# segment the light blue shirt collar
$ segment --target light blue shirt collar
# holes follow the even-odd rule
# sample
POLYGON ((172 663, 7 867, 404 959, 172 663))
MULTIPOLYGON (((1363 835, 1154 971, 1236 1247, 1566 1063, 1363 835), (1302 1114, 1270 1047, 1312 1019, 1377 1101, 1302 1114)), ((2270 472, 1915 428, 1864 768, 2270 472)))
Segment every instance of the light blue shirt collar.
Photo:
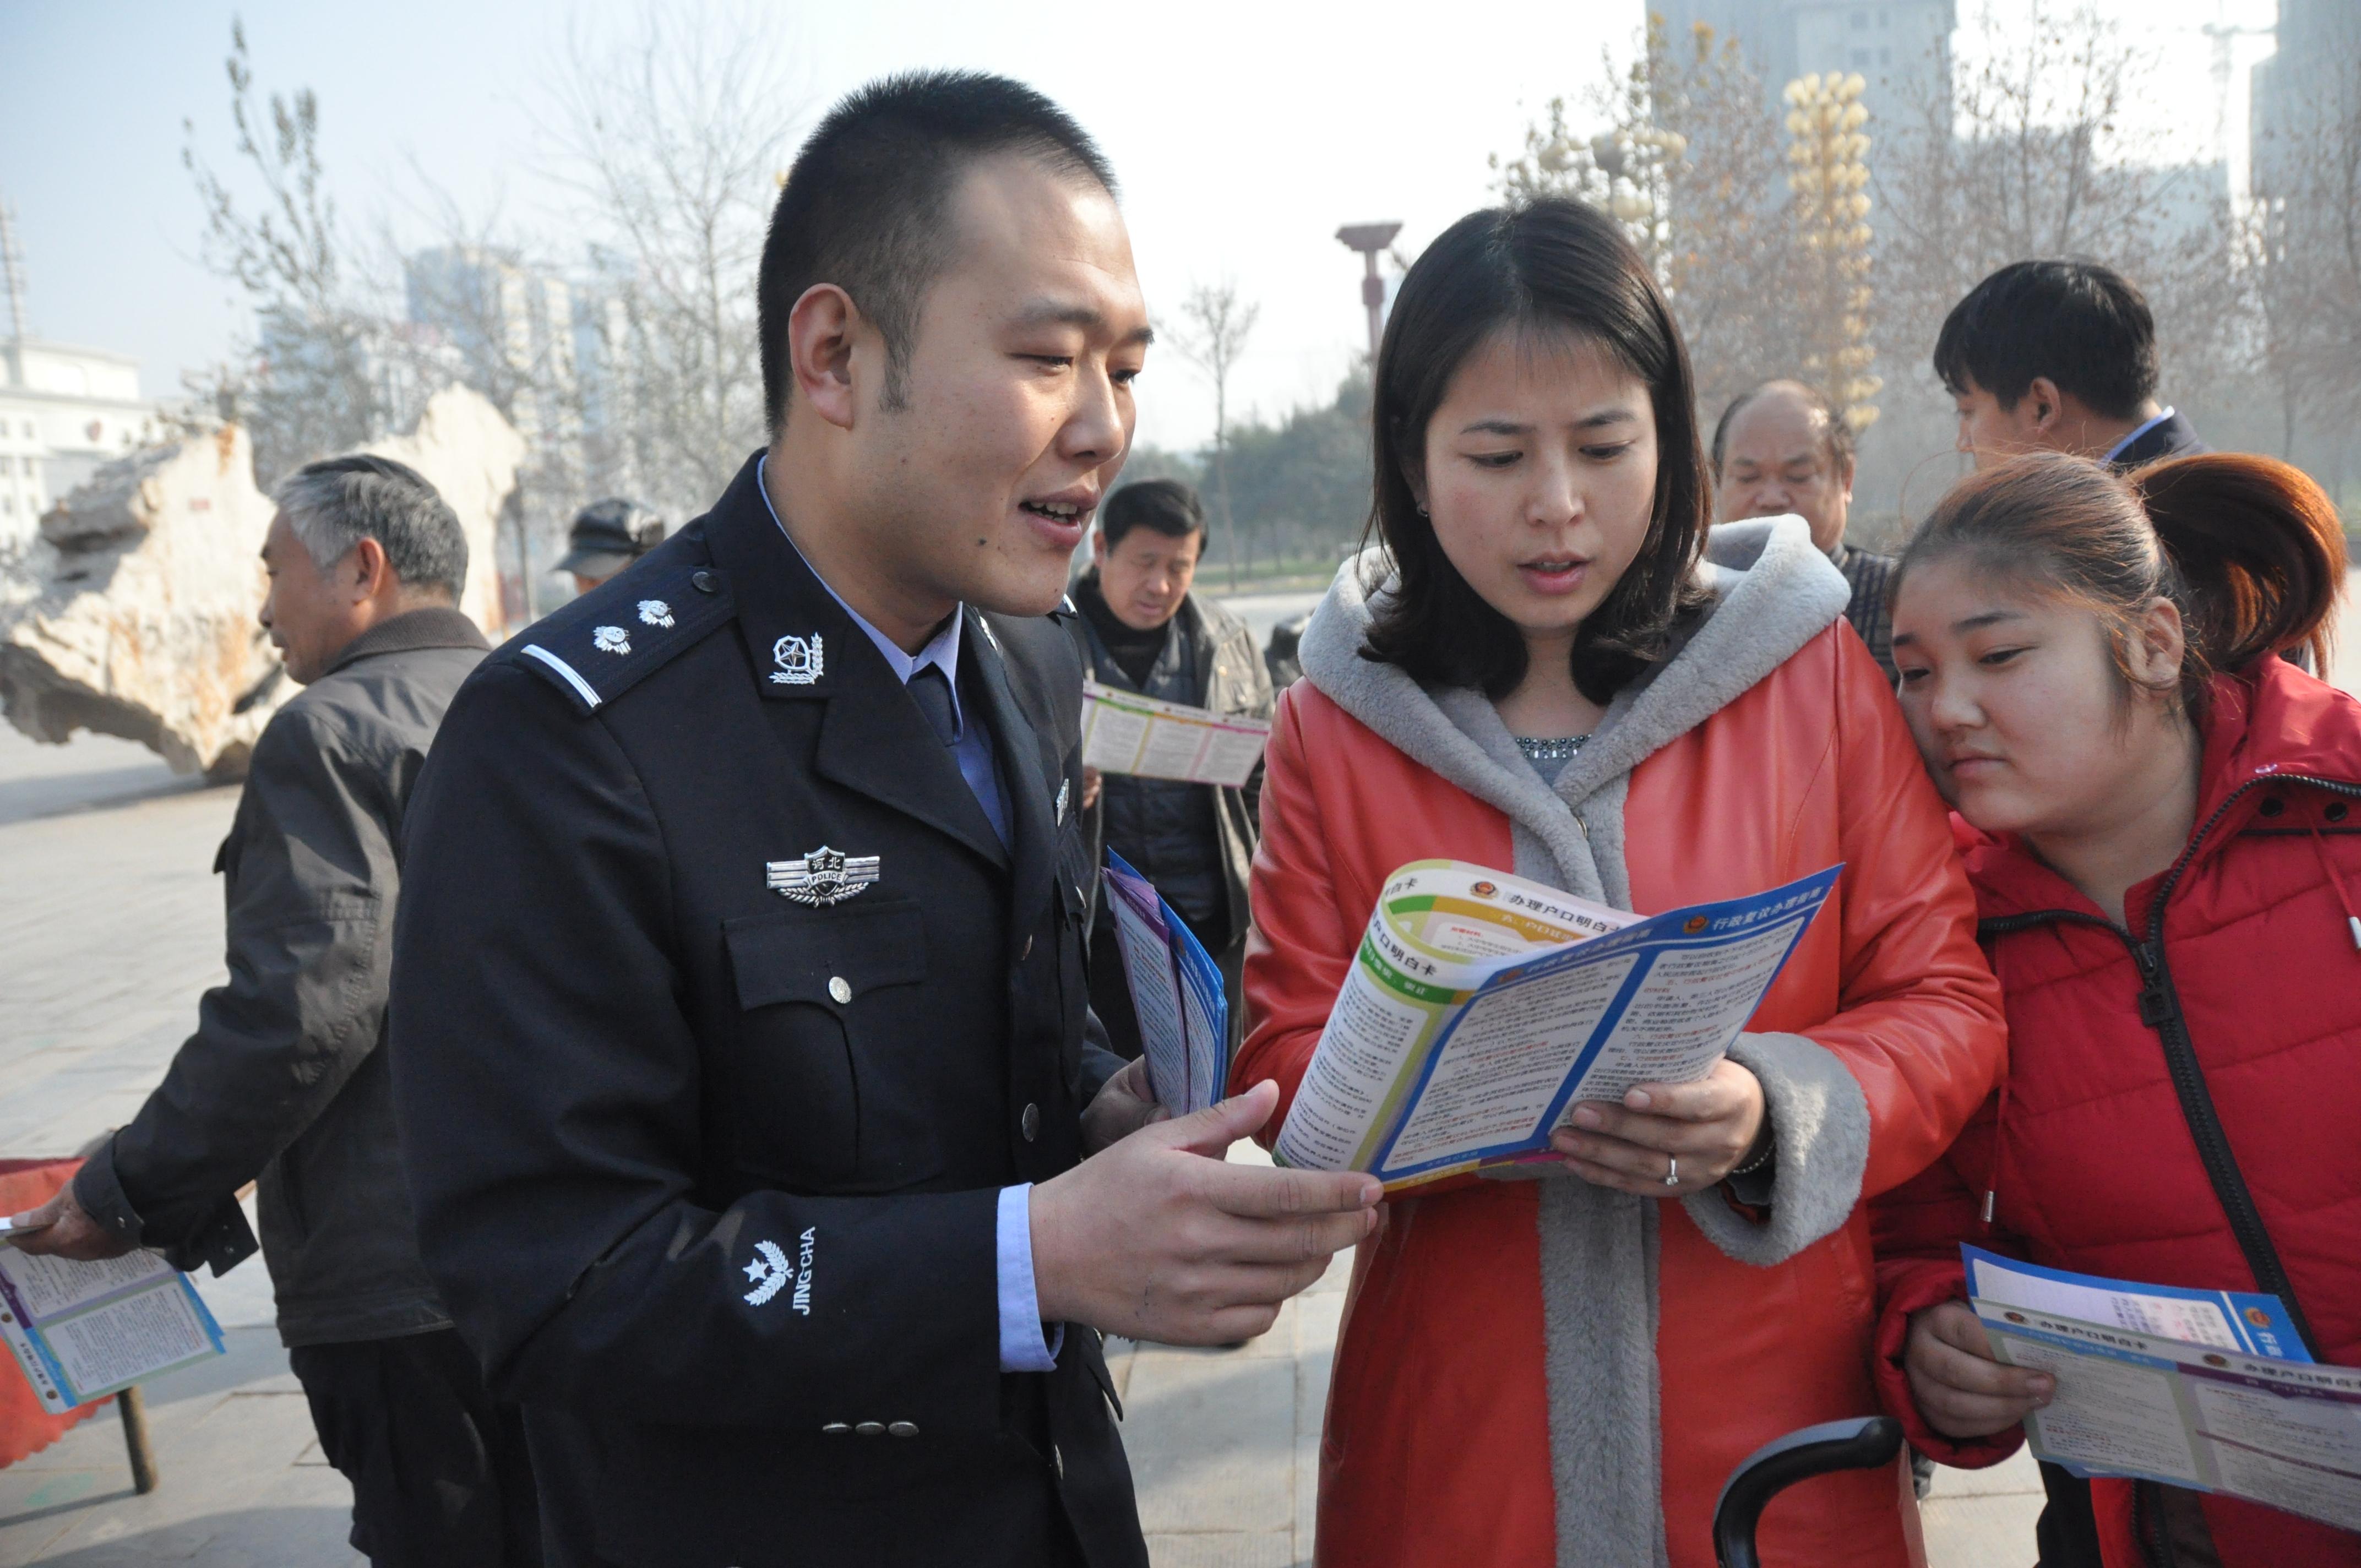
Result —
POLYGON ((2176 409, 2169 406, 2127 433, 2108 451, 2101 460, 2102 465, 2114 463, 2120 454, 2156 426, 2175 416, 2176 409))
POLYGON ((930 665, 939 668, 950 688, 955 726, 963 733, 964 724, 959 694, 958 669, 964 607, 957 609, 936 636, 914 657, 855 610, 808 563, 781 521, 767 493, 767 454, 758 463, 758 487, 775 526, 829 596, 875 646, 899 681, 906 685, 917 672, 930 665))

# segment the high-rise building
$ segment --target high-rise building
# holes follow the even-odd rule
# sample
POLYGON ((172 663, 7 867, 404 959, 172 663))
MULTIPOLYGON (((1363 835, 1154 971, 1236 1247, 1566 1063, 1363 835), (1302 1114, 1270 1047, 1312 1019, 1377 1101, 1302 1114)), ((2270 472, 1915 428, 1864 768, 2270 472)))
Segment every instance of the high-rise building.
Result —
POLYGON ((1676 46, 1699 24, 1712 27, 1719 39, 1735 38, 1762 82, 1773 110, 1784 110, 1779 96, 1786 82, 1808 73, 1859 72, 1868 83, 1861 98, 1872 116, 1872 135, 1880 125, 1923 116, 1923 107, 1949 79, 1950 36, 1957 25, 1956 0, 1650 0, 1649 12, 1663 18, 1668 36, 1676 46))
POLYGON ((435 332, 456 355, 468 378, 507 408, 511 422, 532 448, 545 450, 577 438, 576 341, 571 289, 563 278, 522 265, 515 257, 487 248, 454 246, 420 251, 409 257, 405 269, 408 313, 412 323, 435 332))
POLYGON ((2318 155, 2317 127, 2361 113, 2353 96, 2361 90, 2361 6, 2353 0, 2279 0, 2275 53, 2251 68, 2249 173, 2252 188, 2257 196, 2269 196, 2288 187, 2290 161, 2318 155))

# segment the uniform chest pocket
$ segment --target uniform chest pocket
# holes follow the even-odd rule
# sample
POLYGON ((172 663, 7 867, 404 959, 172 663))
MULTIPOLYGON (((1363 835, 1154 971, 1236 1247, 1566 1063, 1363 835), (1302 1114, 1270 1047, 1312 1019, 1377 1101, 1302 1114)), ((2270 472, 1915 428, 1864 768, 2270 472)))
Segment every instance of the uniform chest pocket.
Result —
POLYGON ((852 1191, 862 1165, 862 1074, 892 1071, 891 1040, 906 1029, 928 970, 923 912, 914 900, 863 899, 844 907, 784 910, 726 921, 722 929, 740 1011, 738 1047, 721 1067, 722 1119, 732 1127, 736 1162, 749 1173, 796 1190, 852 1191))

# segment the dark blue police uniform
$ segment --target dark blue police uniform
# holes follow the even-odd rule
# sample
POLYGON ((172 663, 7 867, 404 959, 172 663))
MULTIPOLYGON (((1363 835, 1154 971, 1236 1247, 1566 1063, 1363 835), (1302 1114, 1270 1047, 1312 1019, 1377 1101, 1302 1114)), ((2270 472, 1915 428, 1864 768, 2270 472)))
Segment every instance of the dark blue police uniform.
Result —
POLYGON ((1080 828, 1079 661, 1056 622, 963 611, 960 706, 989 725, 1007 814, 1005 845, 916 701, 772 521, 752 459, 709 515, 489 657, 455 699, 410 804, 389 1046, 423 1255, 498 1394, 524 1408, 554 1564, 1146 1563, 1097 1334, 1069 1326, 1050 1372, 1003 1373, 994 1243, 998 1190, 1054 1176, 1079 1161, 1081 1111, 1119 1065, 1087 1018, 1083 952, 1090 865, 1080 828))

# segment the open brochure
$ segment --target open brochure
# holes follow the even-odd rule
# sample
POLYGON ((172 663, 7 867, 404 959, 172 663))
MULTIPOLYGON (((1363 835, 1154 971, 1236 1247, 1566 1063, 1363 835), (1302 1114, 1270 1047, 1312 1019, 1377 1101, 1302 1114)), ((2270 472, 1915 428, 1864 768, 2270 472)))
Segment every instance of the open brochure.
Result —
POLYGON ((1177 1117, 1206 1108, 1223 1098, 1229 1068, 1227 1002, 1218 967, 1186 925, 1143 876, 1110 849, 1103 879, 1157 1102, 1177 1117))
POLYGON ((98 1263, 30 1255, 0 1245, 0 1331, 45 1409, 59 1414, 170 1371, 224 1353, 223 1333, 188 1279, 156 1252, 141 1250, 98 1263))
POLYGON ((1268 720, 1214 713, 1202 708, 1167 702, 1085 680, 1082 728, 1082 762, 1104 772, 1242 788, 1251 776, 1268 740, 1268 720))
POLYGON ((1405 864, 1389 877, 1274 1149, 1281 1164, 1371 1172, 1391 1188, 1502 1162, 1545 1157, 1549 1136, 1580 1100, 1616 1101, 1640 1082, 1686 1082, 1708 1074, 1744 1025, 1837 881, 1839 866, 1753 896, 1678 909, 1642 919, 1490 869, 1447 860, 1405 864))
POLYGON ((2361 1371, 2312 1363, 2278 1296, 2137 1284, 2037 1267, 1963 1246, 1971 1303, 2000 1361, 2048 1373, 2058 1385, 2051 1402, 2024 1423, 2034 1455, 2084 1475, 2131 1477, 2231 1495, 2361 1531, 2361 1371))

